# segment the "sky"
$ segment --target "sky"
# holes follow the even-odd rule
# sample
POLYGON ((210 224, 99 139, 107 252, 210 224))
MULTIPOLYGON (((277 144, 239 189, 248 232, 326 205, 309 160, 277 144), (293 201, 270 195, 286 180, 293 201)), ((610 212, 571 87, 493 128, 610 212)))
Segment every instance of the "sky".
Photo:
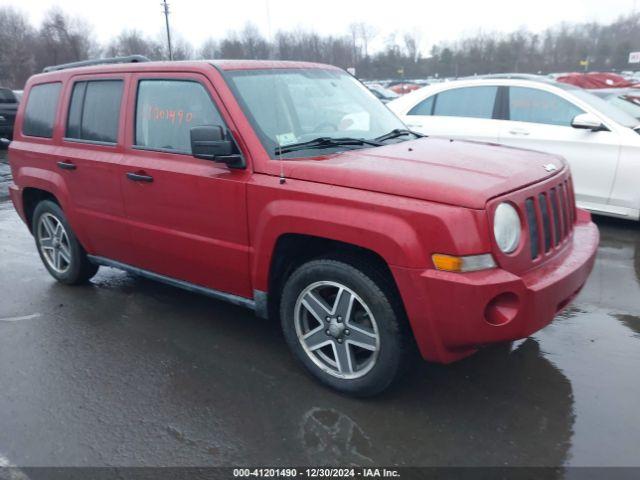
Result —
MULTIPOLYGON (((197 48, 207 37, 220 38, 231 30, 240 30, 249 21, 255 24, 267 38, 278 30, 310 29, 322 34, 346 34, 350 23, 365 22, 374 26, 378 32, 371 49, 375 50, 383 46, 387 38, 395 32, 419 32, 423 52, 440 41, 454 41, 462 36, 484 31, 512 31, 522 27, 535 31, 563 22, 597 21, 607 23, 640 7, 640 0, 453 0, 446 1, 418 0, 385 1, 367 0, 234 0, 230 1, 208 0, 168 0, 170 5, 170 19, 173 32, 191 42, 197 48)), ((164 19, 160 0, 59 0, 55 2, 44 0, 0 0, 0 6, 11 5, 27 13, 33 23, 38 25, 46 10, 56 5, 72 15, 84 18, 90 25, 101 43, 106 43, 124 29, 137 29, 154 38, 158 38, 164 33, 164 19)))

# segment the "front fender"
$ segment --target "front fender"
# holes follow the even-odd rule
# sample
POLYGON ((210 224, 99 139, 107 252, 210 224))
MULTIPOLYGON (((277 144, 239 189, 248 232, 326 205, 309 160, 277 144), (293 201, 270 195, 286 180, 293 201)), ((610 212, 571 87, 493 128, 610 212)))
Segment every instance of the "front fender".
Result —
POLYGON ((263 208, 258 216, 254 231, 252 270, 255 289, 267 291, 268 277, 273 253, 278 239, 284 234, 302 234, 347 243, 373 251, 382 257, 388 265, 426 264, 427 260, 425 253, 421 248, 417 232, 406 219, 395 216, 388 212, 372 210, 366 211, 353 206, 332 204, 319 206, 316 202, 309 201, 280 199, 270 203, 263 208))

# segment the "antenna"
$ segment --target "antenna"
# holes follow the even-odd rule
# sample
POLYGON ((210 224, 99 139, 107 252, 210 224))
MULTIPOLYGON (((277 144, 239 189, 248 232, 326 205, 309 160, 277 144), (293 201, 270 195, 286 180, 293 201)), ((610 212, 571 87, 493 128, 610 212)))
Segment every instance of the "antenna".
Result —
POLYGON ((172 61, 173 59, 171 40, 169 21, 169 5, 166 0, 164 0, 161 4, 163 7, 165 18, 167 38, 169 56, 169 60, 172 61))
MULTIPOLYGON (((278 143, 278 152, 277 154, 280 165, 280 185, 288 182, 284 175, 284 162, 282 159, 282 145, 276 133, 276 140, 278 143)), ((267 34, 269 39, 269 43, 273 48, 273 34, 271 28, 271 9, 269 4, 269 0, 265 0, 264 4, 267 14, 267 34)), ((273 92, 274 94, 273 98, 278 102, 278 95, 275 78, 272 77, 273 92)), ((273 110, 276 116, 276 126, 279 122, 278 109, 276 104, 276 108, 273 110)), ((269 58, 271 58, 273 54, 270 50, 269 53, 269 58)))

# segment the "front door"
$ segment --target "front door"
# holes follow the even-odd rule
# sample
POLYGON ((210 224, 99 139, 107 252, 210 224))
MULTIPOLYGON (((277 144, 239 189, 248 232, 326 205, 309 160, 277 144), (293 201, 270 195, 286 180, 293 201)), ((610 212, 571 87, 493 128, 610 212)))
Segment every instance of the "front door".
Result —
POLYGON ((196 75, 172 74, 170 78, 157 74, 139 74, 134 77, 130 93, 132 108, 127 126, 129 139, 121 176, 126 215, 129 219, 135 258, 135 266, 153 272, 209 288, 247 297, 252 295, 249 277, 249 255, 246 201, 246 184, 249 170, 234 170, 221 163, 195 158, 191 155, 190 127, 205 125, 222 125, 226 132, 226 123, 216 105, 216 96, 207 78, 196 75))
POLYGON ((575 116, 584 113, 581 108, 551 92, 525 87, 509 87, 509 120, 504 122, 500 135, 500 143, 517 147, 537 150, 563 156, 569 163, 572 173, 576 199, 580 205, 592 210, 606 210, 616 171, 619 152, 619 141, 615 132, 605 131, 594 132, 589 130, 572 128, 571 123, 575 116))

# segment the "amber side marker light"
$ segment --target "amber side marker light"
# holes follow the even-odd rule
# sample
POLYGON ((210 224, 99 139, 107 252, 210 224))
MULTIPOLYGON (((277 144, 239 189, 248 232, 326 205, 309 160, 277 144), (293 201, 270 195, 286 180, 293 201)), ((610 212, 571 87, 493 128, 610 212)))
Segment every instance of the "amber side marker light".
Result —
POLYGON ((442 254, 433 254, 432 259, 435 267, 439 270, 453 272, 470 272, 495 268, 496 264, 491 254, 487 254, 466 256, 454 256, 442 254))

